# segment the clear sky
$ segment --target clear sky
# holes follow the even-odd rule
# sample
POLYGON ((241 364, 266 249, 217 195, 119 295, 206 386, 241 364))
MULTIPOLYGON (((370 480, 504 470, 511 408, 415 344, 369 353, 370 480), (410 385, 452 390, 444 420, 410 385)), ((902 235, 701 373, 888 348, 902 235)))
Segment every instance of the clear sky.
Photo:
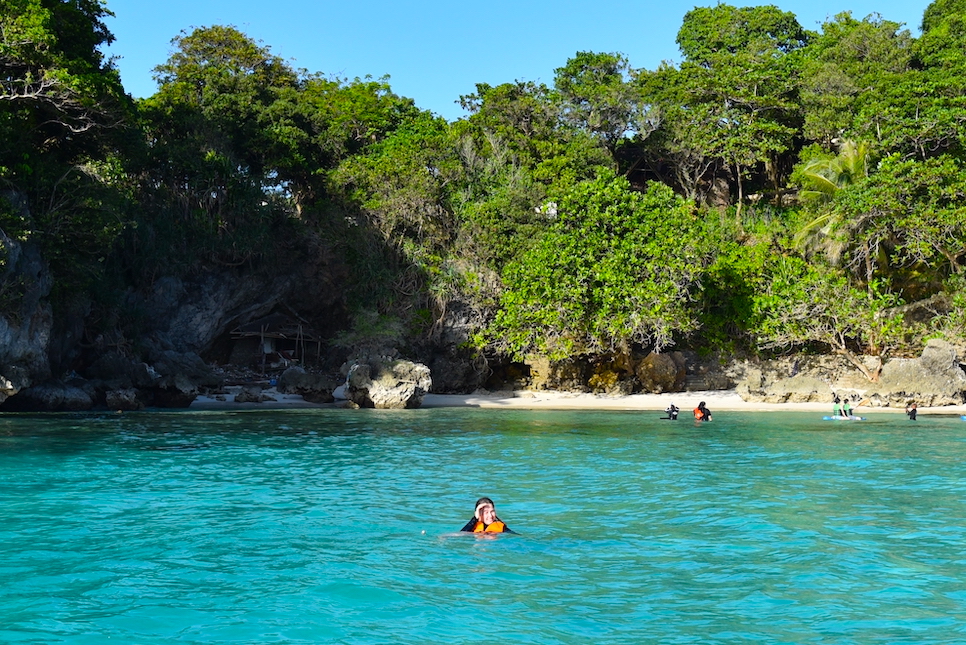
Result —
MULTIPOLYGON (((675 38, 685 13, 696 6, 713 6, 718 2, 631 0, 491 0, 465 3, 437 0, 172 0, 107 0, 108 8, 117 15, 106 22, 117 40, 107 52, 116 56, 126 91, 137 97, 150 96, 156 89, 151 70, 169 58, 173 36, 199 26, 233 25, 296 67, 340 77, 389 76, 393 91, 452 121, 464 115, 457 102, 460 95, 472 93, 477 83, 497 84, 519 80, 553 83, 554 70, 579 51, 625 53, 633 67, 655 69, 662 60, 680 60, 675 38)), ((872 13, 903 24, 916 36, 928 0, 774 0, 781 9, 793 12, 804 27, 816 30, 825 19, 846 10, 859 20, 872 13)), ((732 1, 727 4, 746 7, 755 3, 732 1)))

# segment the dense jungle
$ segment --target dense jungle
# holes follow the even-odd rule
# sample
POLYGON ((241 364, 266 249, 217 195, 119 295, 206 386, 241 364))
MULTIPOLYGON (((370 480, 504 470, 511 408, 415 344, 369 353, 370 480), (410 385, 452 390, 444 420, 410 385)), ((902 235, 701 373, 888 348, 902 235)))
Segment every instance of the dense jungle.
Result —
POLYGON ((231 361, 230 342, 259 320, 284 315, 314 340, 299 357, 305 366, 332 371, 354 354, 394 354, 428 362, 443 354, 469 376, 433 379, 440 390, 473 389, 499 373, 509 381, 537 356, 549 362, 582 359, 618 367, 631 357, 686 349, 699 355, 786 356, 832 354, 873 383, 889 357, 917 356, 931 338, 966 346, 966 0, 937 0, 926 8, 918 37, 886 16, 840 13, 813 32, 776 6, 695 8, 682 17, 675 62, 640 70, 620 52, 577 52, 555 70, 552 86, 519 79, 457 97, 467 115, 451 123, 393 92, 388 78, 346 78, 298 69, 233 26, 212 25, 183 32, 172 41, 172 55, 156 67, 157 93, 135 101, 101 48, 113 40, 104 22, 111 9, 103 0, 0 0, 0 371, 8 394, 44 381, 88 372, 106 353, 156 365, 163 352, 192 353, 216 365, 231 361))

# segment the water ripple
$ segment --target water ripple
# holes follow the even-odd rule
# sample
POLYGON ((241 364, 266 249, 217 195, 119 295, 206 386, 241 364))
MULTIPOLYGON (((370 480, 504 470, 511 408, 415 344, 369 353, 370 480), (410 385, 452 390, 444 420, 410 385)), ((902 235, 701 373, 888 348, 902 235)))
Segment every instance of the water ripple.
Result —
POLYGON ((717 415, 714 425, 672 424, 634 413, 313 410, 263 413, 154 413, 115 415, 13 415, 3 418, 0 468, 0 641, 14 643, 281 643, 465 642, 496 632, 501 640, 524 643, 949 643, 966 640, 966 557, 966 468, 956 456, 966 434, 959 419, 927 419, 912 434, 901 416, 841 430, 805 415, 717 415), (483 494, 496 498, 500 514, 521 536, 453 536, 483 494))

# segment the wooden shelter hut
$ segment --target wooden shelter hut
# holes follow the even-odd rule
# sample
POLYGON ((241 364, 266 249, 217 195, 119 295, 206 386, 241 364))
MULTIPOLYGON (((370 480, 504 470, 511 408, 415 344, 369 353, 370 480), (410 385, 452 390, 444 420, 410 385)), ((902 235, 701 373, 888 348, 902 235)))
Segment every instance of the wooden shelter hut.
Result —
POLYGON ((230 332, 234 343, 231 362, 238 364, 260 364, 263 373, 268 369, 284 368, 294 364, 305 364, 307 347, 315 344, 316 358, 321 355, 321 341, 305 321, 295 316, 280 313, 276 313, 237 327, 230 332))

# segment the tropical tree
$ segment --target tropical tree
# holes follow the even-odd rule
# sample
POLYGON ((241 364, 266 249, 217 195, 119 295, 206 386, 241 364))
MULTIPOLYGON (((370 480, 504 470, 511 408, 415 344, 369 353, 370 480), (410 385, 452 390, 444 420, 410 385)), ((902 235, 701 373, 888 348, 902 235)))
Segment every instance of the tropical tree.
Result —
POLYGON ((580 353, 629 352, 633 345, 651 345, 659 350, 673 342, 674 335, 696 329, 697 313, 691 304, 699 289, 701 273, 708 262, 701 221, 694 217, 691 206, 665 186, 655 183, 644 193, 632 191, 626 179, 604 172, 597 179, 580 183, 559 199, 556 215, 549 229, 523 256, 508 265, 504 273, 505 291, 488 338, 499 349, 519 356, 536 351, 557 358, 580 353))
POLYGON ((880 97, 911 70, 913 38, 899 23, 886 20, 876 14, 857 21, 847 11, 822 24, 821 32, 813 37, 803 52, 802 81, 800 97, 804 113, 803 135, 808 139, 819 142, 824 148, 832 148, 836 139, 860 137, 867 142, 881 141, 883 121, 889 118, 889 110, 884 110, 880 97))
POLYGON ((756 299, 756 314, 760 322, 756 332, 760 349, 788 349, 817 343, 842 356, 871 381, 877 381, 885 358, 901 344, 905 330, 901 314, 894 312, 901 299, 876 283, 870 284, 867 289, 855 289, 843 274, 793 257, 781 257, 776 260, 771 281, 756 299), (862 358, 864 354, 876 357, 876 366, 868 366, 862 358))
POLYGON ((676 159, 687 164, 687 170, 675 174, 689 183, 686 193, 697 194, 696 184, 709 182, 708 172, 727 174, 737 190, 738 218, 745 193, 745 182, 759 166, 763 167, 772 189, 777 192, 784 182, 783 156, 791 150, 802 121, 797 98, 800 69, 798 51, 807 43, 809 35, 797 22, 794 15, 771 6, 738 9, 727 4, 710 8, 697 8, 687 13, 676 40, 685 59, 678 69, 665 65, 655 73, 641 75, 645 101, 656 108, 660 123, 654 142, 663 144, 676 159))
POLYGON ((626 137, 648 132, 650 124, 646 120, 646 107, 642 102, 639 86, 631 81, 633 73, 625 56, 615 53, 579 52, 565 64, 555 70, 555 87, 563 99, 563 116, 579 128, 600 139, 612 155, 620 142, 626 137))
POLYGON ((114 40, 103 21, 110 13, 101 1, 1 0, 0 5, 0 192, 5 202, 0 208, 0 225, 7 236, 38 244, 55 277, 54 292, 65 297, 79 296, 84 288, 97 282, 103 274, 103 260, 126 222, 118 209, 123 205, 125 187, 119 159, 128 131, 124 125, 132 111, 116 70, 100 49, 114 40))
POLYGON ((837 141, 838 153, 835 157, 825 158, 817 158, 807 161, 796 173, 802 186, 798 196, 805 202, 823 202, 833 198, 839 190, 868 176, 868 167, 869 147, 865 142, 849 140, 837 141))

